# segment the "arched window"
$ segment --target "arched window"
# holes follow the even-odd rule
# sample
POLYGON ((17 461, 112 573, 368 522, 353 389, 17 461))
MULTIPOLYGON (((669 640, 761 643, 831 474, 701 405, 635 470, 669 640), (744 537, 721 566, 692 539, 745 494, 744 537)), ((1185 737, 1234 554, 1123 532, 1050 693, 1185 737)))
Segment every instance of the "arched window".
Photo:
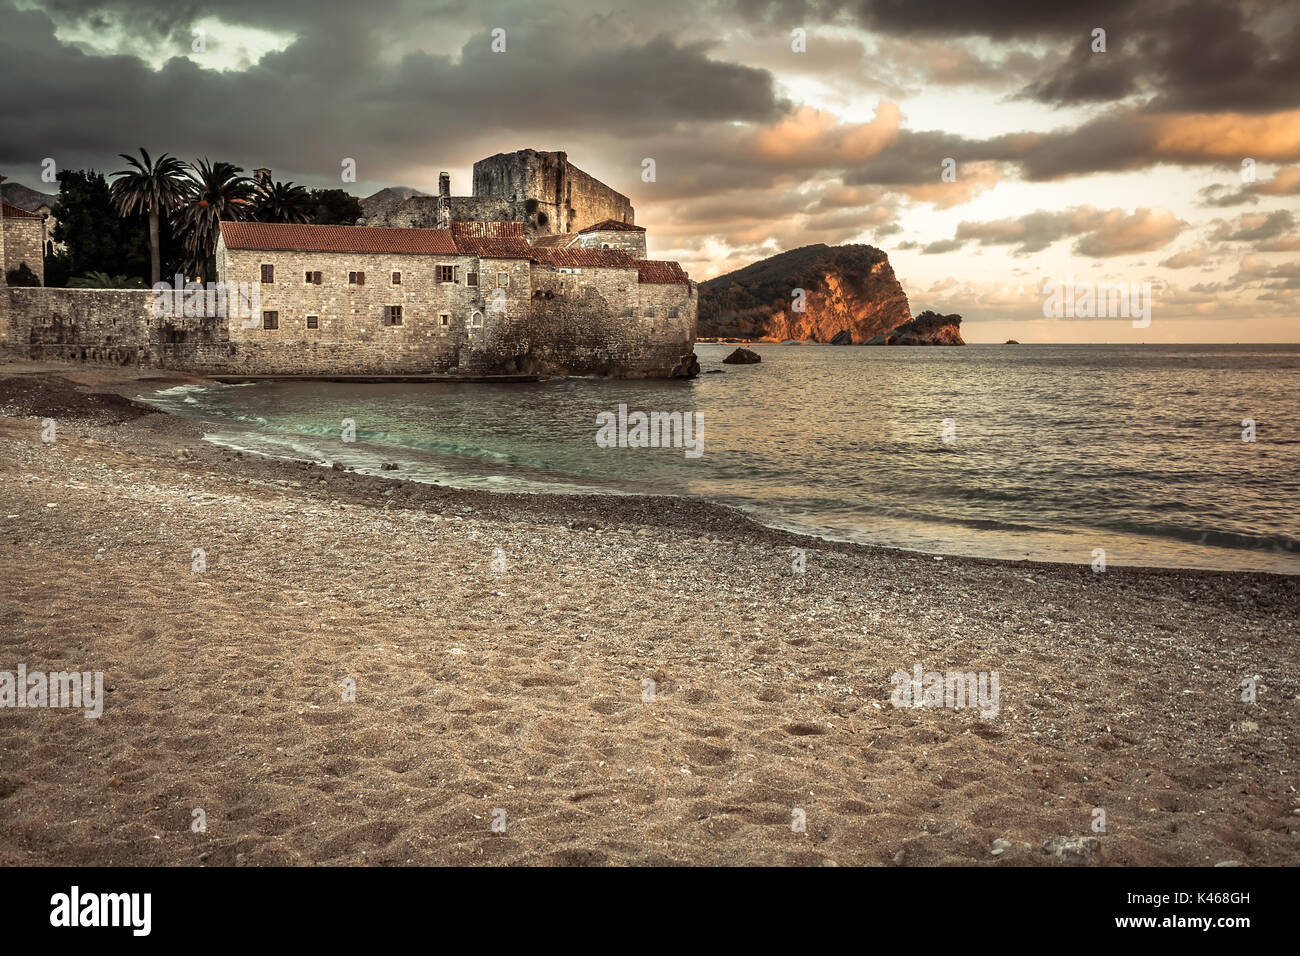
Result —
POLYGON ((472 328, 481 328, 483 325, 483 314, 478 311, 474 311, 471 316, 470 324, 472 328))

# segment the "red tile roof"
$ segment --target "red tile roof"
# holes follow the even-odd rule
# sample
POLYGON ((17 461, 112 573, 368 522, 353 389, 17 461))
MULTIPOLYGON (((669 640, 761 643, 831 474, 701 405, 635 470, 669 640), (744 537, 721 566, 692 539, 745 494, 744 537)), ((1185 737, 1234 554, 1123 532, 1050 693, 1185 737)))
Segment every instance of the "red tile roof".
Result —
POLYGON ((630 255, 621 250, 609 250, 566 248, 541 248, 534 246, 531 250, 531 260, 556 267, 609 268, 635 268, 637 262, 630 255))
POLYGON ((459 254, 451 233, 447 230, 221 221, 220 226, 225 245, 231 249, 330 252, 454 255, 459 254))
POLYGON ((28 211, 5 202, 3 204, 3 217, 6 219, 40 219, 44 218, 42 214, 28 211))
POLYGON ((646 232, 645 227, 638 226, 611 219, 606 219, 580 230, 578 234, 597 231, 633 231, 646 232))
POLYGON ((555 235, 545 235, 532 238, 532 246, 540 248, 562 248, 567 246, 576 239, 576 234, 559 234, 555 235))
POLYGON ((450 226, 454 237, 469 236, 484 238, 511 237, 523 237, 523 223, 518 221, 453 221, 450 226))
POLYGON ((460 254, 477 256, 481 258, 512 259, 529 260, 534 250, 523 237, 482 238, 463 235, 454 235, 453 239, 460 254))
POLYGON ((638 282, 646 284, 689 284, 689 278, 677 261, 636 260, 638 271, 638 282))

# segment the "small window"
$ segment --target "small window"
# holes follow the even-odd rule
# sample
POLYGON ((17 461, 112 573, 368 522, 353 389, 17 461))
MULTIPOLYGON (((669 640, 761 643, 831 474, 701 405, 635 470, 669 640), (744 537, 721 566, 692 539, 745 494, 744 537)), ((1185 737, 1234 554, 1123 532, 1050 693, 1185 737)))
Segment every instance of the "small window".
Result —
POLYGON ((322 285, 322 273, 319 271, 314 271, 312 274, 312 284, 318 285, 322 285))
POLYGON ((270 330, 278 329, 278 311, 264 311, 263 316, 263 329, 270 330))
POLYGON ((264 284, 272 284, 274 281, 274 266, 271 264, 261 264, 261 282, 264 284))
POLYGON ((319 323, 318 316, 310 315, 306 317, 306 328, 311 329, 319 329, 319 323))
POLYGON ((350 271, 348 274, 348 284, 356 284, 357 280, 357 273, 354 271, 350 271))
POLYGON ((681 317, 680 312, 680 307, 671 307, 668 312, 668 317, 671 318, 676 319, 681 317))
POLYGON ((355 272, 349 272, 349 284, 364 285, 365 283, 365 275, 364 271, 357 271, 355 272))
POLYGON ((453 283, 455 278, 454 270, 454 266, 438 265, 439 283, 453 283))
POLYGON ((654 307, 651 306, 644 309, 644 318, 656 318, 656 311, 654 307))
POLYGON ((472 313, 470 323, 471 327, 477 328, 481 328, 483 324, 483 316, 481 312, 476 311, 472 313))
POLYGON ((402 306, 398 305, 391 305, 386 307, 385 316, 385 325, 402 325, 402 306))
POLYGON ((450 325, 450 313, 439 313, 439 322, 440 326, 445 327, 450 325))
POLYGON ((392 274, 392 285, 398 285, 402 284, 402 275, 400 271, 393 271, 392 274))
POLYGON ((305 283, 310 285, 313 281, 313 274, 310 270, 305 273, 305 283))
POLYGON ((621 308, 620 317, 635 317, 635 307, 628 306, 621 308))
POLYGON ((477 287, 479 283, 479 276, 478 272, 467 272, 467 286, 473 287, 477 287))
POLYGON ((509 286, 510 274, 505 272, 499 272, 497 275, 497 288, 508 288, 509 286))

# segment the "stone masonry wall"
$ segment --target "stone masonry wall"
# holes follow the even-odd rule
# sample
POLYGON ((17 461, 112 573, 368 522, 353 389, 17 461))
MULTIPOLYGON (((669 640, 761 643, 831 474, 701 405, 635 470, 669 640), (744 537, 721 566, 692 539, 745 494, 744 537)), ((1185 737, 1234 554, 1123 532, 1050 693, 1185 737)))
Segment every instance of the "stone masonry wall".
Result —
POLYGON ((534 264, 532 275, 533 295, 532 324, 544 333, 542 347, 534 350, 545 367, 568 368, 568 374, 626 377, 667 377, 694 348, 694 293, 689 286, 654 286, 638 284, 636 269, 593 268, 565 272, 556 267, 534 264), (656 307, 656 318, 642 318, 648 306, 656 307), (676 319, 667 318, 670 307, 680 310, 676 319))
POLYGON ((473 192, 476 197, 497 197, 510 201, 535 200, 540 211, 547 213, 550 228, 538 230, 555 234, 578 231, 603 219, 611 218, 634 224, 634 209, 626 197, 569 163, 565 153, 523 150, 514 153, 500 154, 475 162, 473 169, 473 192))
POLYGON ((44 284, 44 257, 45 221, 39 218, 15 217, 5 217, 3 223, 4 240, 3 245, 3 258, 4 272, 15 269, 24 261, 44 284))
POLYGON ((527 314, 529 287, 527 260, 491 260, 462 255, 411 255, 223 250, 219 260, 219 274, 225 281, 258 281, 263 263, 274 267, 274 282, 260 285, 261 312, 278 312, 278 329, 265 329, 261 318, 249 325, 231 320, 234 371, 268 374, 438 374, 456 370, 513 371, 511 354, 497 370, 488 354, 496 325, 527 314), (385 324, 387 306, 402 306, 401 325, 385 324), (439 266, 454 268, 454 282, 440 282, 439 266), (349 272, 365 272, 365 284, 349 284, 349 272), (321 272, 321 285, 305 282, 305 272, 321 272), (469 286, 468 274, 479 272, 480 286, 469 286), (305 319, 310 315, 318 317, 318 329, 309 329, 305 319), (495 295, 500 276, 505 276, 500 296, 495 295), (393 284, 392 272, 401 272, 401 283, 393 284), (489 307, 499 300, 504 311, 489 307))
POLYGON ((253 318, 155 315, 158 299, 151 290, 0 288, 0 351, 25 358, 149 365, 208 374, 386 375, 442 373, 592 375, 656 377, 669 375, 694 348, 695 285, 638 284, 636 268, 562 270, 526 261, 452 256, 235 251, 218 249, 218 274, 222 281, 258 282, 263 262, 274 267, 274 281, 260 286, 259 314, 253 318), (402 305, 401 325, 385 323, 385 306, 402 305), (455 282, 440 283, 436 266, 455 266, 455 282), (261 312, 276 311, 279 328, 265 329, 261 312), (365 271, 365 285, 348 283, 348 272, 365 271), (321 272, 321 285, 305 282, 306 271, 321 272), (478 270, 480 286, 468 286, 467 274, 478 270), (318 317, 318 328, 307 328, 309 314, 318 317), (401 284, 392 284, 392 271, 401 271, 401 284))
POLYGON ((603 247, 627 252, 635 258, 647 259, 646 233, 642 231, 610 230, 593 231, 577 236, 570 248, 590 248, 599 249, 603 247))

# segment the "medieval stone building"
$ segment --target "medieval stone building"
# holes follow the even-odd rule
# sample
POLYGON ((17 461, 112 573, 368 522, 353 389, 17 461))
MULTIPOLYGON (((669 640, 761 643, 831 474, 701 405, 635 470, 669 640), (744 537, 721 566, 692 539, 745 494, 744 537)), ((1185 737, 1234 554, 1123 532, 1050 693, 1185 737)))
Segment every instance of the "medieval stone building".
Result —
POLYGON ((395 216, 400 225, 329 226, 222 221, 216 256, 219 288, 229 294, 161 297, 156 290, 0 289, 0 346, 30 357, 145 363, 204 373, 229 375, 376 376, 606 375, 620 377, 689 377, 699 372, 694 353, 698 289, 676 262, 647 259, 645 230, 633 224, 634 211, 626 198, 568 164, 565 154, 525 151, 488 158, 475 165, 475 197, 449 197, 446 186, 431 208, 434 227, 413 225, 425 213, 395 216), (252 310, 241 311, 237 289, 256 290, 252 310))
POLYGON ((568 162, 567 153, 527 149, 487 157, 473 165, 473 195, 452 197, 449 173, 440 173, 438 196, 412 195, 394 206, 366 212, 365 225, 448 229, 453 222, 497 221, 521 222, 527 237, 573 234, 600 221, 610 220, 633 225, 636 215, 629 199, 568 162))

